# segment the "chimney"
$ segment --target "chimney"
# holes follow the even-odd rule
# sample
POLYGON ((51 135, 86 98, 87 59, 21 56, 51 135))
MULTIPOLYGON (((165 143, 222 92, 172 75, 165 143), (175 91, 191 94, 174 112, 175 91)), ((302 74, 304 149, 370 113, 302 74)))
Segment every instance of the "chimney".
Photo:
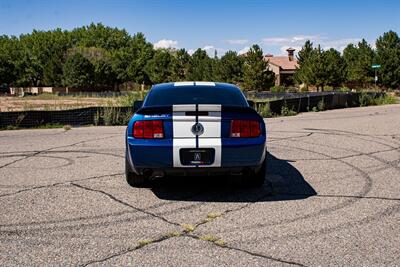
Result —
POLYGON ((289 47, 286 51, 288 52, 288 55, 289 61, 293 61, 294 57, 294 53, 295 49, 290 47, 290 49, 289 47))

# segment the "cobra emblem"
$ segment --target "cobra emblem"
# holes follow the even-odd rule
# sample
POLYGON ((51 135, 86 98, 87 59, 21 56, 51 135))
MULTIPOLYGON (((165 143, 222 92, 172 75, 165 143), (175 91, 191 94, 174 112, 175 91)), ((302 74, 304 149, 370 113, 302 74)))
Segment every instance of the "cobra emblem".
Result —
POLYGON ((192 126, 191 130, 194 135, 199 136, 203 134, 204 132, 204 128, 202 124, 200 123, 196 123, 192 126))

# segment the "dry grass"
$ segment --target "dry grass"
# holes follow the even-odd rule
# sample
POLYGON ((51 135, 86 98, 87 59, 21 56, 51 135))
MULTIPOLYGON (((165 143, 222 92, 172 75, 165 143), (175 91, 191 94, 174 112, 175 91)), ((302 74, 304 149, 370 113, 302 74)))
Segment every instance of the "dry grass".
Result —
POLYGON ((83 97, 59 96, 54 95, 50 97, 48 96, 44 97, 40 95, 38 96, 19 97, 1 96, 0 99, 0 112, 15 111, 42 110, 60 110, 80 108, 96 106, 105 106, 117 103, 117 98, 105 98, 83 97))

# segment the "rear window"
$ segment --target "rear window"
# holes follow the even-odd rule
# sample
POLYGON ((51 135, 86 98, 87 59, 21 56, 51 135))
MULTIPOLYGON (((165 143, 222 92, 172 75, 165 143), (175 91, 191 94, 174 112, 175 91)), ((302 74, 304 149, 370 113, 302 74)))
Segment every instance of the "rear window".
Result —
POLYGON ((166 88, 155 88, 150 91, 145 100, 144 106, 167 106, 179 104, 219 104, 229 106, 248 106, 247 101, 239 89, 231 88, 223 88, 215 86, 176 86, 178 87, 166 88))

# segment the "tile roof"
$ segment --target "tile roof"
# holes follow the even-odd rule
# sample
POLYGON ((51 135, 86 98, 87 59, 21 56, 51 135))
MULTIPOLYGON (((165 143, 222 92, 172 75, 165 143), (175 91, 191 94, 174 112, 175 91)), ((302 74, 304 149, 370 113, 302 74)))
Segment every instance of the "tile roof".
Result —
POLYGON ((278 66, 283 70, 295 70, 298 65, 297 62, 297 60, 295 59, 291 61, 289 60, 288 56, 274 56, 266 55, 268 56, 264 56, 264 60, 268 60, 270 64, 272 64, 278 66))

